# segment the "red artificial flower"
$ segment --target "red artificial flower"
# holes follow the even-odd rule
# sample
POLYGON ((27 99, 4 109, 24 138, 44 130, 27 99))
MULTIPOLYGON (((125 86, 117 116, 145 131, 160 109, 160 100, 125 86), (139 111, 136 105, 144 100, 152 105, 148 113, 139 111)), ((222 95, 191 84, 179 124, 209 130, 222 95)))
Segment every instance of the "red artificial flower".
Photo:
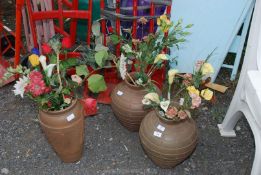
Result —
POLYGON ((68 49, 72 47, 71 39, 69 37, 65 37, 64 39, 63 37, 62 43, 62 47, 68 49))
POLYGON ((51 101, 48 101, 47 104, 48 107, 50 108, 52 105, 51 101))
POLYGON ((46 85, 43 79, 43 75, 40 72, 36 71, 32 71, 29 75, 29 80, 30 80, 29 84, 25 87, 25 92, 29 92, 35 97, 42 95, 42 94, 50 92, 50 87, 46 87, 46 85))
POLYGON ((109 27, 108 28, 109 33, 113 33, 113 29, 111 26, 109 27))
POLYGON ((51 53, 52 49, 47 43, 43 43, 45 44, 42 44, 42 48, 43 54, 47 54, 51 53))

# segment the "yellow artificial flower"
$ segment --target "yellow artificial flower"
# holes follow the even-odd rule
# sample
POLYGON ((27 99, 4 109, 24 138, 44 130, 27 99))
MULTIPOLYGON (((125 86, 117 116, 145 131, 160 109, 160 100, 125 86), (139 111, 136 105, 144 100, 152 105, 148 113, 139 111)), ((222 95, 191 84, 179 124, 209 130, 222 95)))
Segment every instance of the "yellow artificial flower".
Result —
POLYGON ((161 60, 168 60, 168 56, 167 58, 166 54, 158 54, 155 59, 154 62, 154 64, 161 60))
POLYGON ((34 67, 39 65, 40 64, 39 57, 38 55, 34 54, 33 54, 29 56, 29 60, 32 66, 34 67))
POLYGON ((160 18, 157 18, 157 25, 160 26, 161 25, 161 21, 160 18))
POLYGON ((160 21, 161 20, 165 22, 168 20, 167 15, 163 14, 165 15, 161 15, 160 17, 160 21))
POLYGON ((203 75, 206 75, 214 73, 214 69, 212 65, 209 63, 204 63, 202 66, 201 71, 203 75))
POLYGON ((199 90, 198 90, 193 86, 188 86, 187 89, 190 95, 193 94, 195 94, 199 96, 199 90))
POLYGON ((168 82, 170 86, 172 83, 173 83, 175 75, 179 72, 177 69, 170 69, 168 72, 168 82))
POLYGON ((208 89, 205 89, 201 91, 201 96, 206 100, 211 100, 213 96, 213 91, 212 91, 208 89))
POLYGON ((151 92, 153 93, 149 93, 144 96, 144 99, 152 101, 158 104, 160 103, 159 95, 157 93, 151 92))

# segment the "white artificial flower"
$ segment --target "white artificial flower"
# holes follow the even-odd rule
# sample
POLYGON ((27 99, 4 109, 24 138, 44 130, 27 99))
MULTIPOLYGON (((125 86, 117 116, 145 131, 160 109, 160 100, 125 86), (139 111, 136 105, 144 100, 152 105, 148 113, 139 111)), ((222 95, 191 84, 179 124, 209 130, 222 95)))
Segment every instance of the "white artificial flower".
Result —
POLYGON ((46 72, 47 76, 47 77, 51 77, 53 69, 56 65, 57 64, 50 64, 46 67, 47 68, 43 70, 46 72))
POLYGON ((150 105, 151 103, 151 101, 147 99, 143 99, 142 102, 143 105, 150 105))
POLYGON ((140 77, 139 79, 135 81, 138 85, 143 85, 143 81, 140 77))
POLYGON ((21 77, 23 78, 19 78, 19 79, 14 86, 15 89, 13 91, 15 95, 19 95, 23 98, 24 96, 25 88, 27 85, 29 81, 27 77, 25 76, 21 77))
POLYGON ((158 104, 160 103, 159 95, 157 93, 153 92, 151 93, 149 93, 144 96, 144 99, 146 99, 154 102, 158 104))
POLYGON ((182 106, 183 106, 185 100, 183 99, 185 98, 180 98, 179 105, 182 106))
POLYGON ((129 46, 131 45, 126 44, 122 46, 122 50, 123 49, 125 53, 132 53, 133 52, 131 47, 129 46))
POLYGON ((47 65, 46 62, 46 57, 43 55, 42 54, 39 58, 39 60, 42 66, 43 70, 46 70, 47 65))
POLYGON ((126 60, 127 58, 123 55, 125 54, 121 54, 119 66, 119 69, 121 77, 124 81, 125 78, 127 73, 126 60))
POLYGON ((166 112, 170 104, 170 101, 168 100, 164 101, 161 101, 160 103, 160 107, 166 112))

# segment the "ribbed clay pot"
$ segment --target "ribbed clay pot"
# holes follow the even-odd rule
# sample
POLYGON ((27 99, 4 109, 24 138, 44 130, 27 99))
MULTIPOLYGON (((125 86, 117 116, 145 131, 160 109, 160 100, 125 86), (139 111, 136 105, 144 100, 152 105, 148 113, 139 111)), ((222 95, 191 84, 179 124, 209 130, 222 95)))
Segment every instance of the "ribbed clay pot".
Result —
POLYGON ((146 115, 146 116, 143 120, 139 132, 140 140, 144 150, 153 162, 157 165, 162 168, 170 168, 174 167, 189 157, 193 152, 197 144, 197 138, 198 140, 197 132, 197 128, 195 123, 193 119, 187 119, 177 122, 165 119, 159 116, 158 111, 152 111, 146 115))
MULTIPOLYGON (((144 87, 140 86, 135 86, 129 82, 130 80, 131 79, 127 78, 123 82, 119 83, 114 89, 111 94, 111 101, 112 99, 111 106, 113 111, 116 117, 122 125, 128 129, 129 131, 133 131, 134 132, 139 131, 140 125, 142 120, 150 110, 145 110, 143 107, 142 100, 143 98, 148 92, 144 87)), ((158 94, 161 91, 157 88, 158 94)), ((134 73, 132 73, 131 76, 134 77, 134 73)))
POLYGON ((42 128, 48 141, 52 146, 55 151, 62 161, 67 163, 76 162, 82 157, 84 140, 84 123, 83 108, 79 101, 74 100, 71 105, 67 108, 63 110, 57 111, 47 111, 39 110, 39 120, 42 128))

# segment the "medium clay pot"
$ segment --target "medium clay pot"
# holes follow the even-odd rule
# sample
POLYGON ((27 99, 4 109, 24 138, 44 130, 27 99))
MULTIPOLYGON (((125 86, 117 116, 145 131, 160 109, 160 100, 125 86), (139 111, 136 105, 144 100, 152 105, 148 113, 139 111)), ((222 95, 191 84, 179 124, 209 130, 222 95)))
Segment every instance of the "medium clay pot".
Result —
POLYGON ((67 163, 76 162, 82 157, 84 140, 84 123, 83 108, 79 101, 74 100, 71 105, 67 108, 63 110, 57 111, 47 111, 39 110, 39 120, 42 128, 48 141, 52 146, 55 151, 62 161, 67 163))
MULTIPOLYGON (((127 77, 123 82, 119 83, 114 89, 111 94, 111 106, 114 113, 119 122, 130 131, 134 132, 139 131, 140 125, 142 120, 150 110, 145 110, 143 107, 142 100, 143 98, 148 92, 145 87, 139 86, 135 86, 128 81, 130 81, 127 77)), ((157 91, 160 92, 160 91, 157 87, 157 91)), ((135 74, 133 73, 130 75, 132 76, 135 74)))
POLYGON ((170 168, 174 167, 189 157, 193 152, 197 144, 198 137, 197 134, 197 128, 195 123, 193 119, 187 119, 180 121, 174 121, 165 119, 159 116, 158 111, 152 111, 146 115, 146 116, 143 120, 139 132, 140 140, 144 150, 153 162, 157 165, 162 168, 170 168))

